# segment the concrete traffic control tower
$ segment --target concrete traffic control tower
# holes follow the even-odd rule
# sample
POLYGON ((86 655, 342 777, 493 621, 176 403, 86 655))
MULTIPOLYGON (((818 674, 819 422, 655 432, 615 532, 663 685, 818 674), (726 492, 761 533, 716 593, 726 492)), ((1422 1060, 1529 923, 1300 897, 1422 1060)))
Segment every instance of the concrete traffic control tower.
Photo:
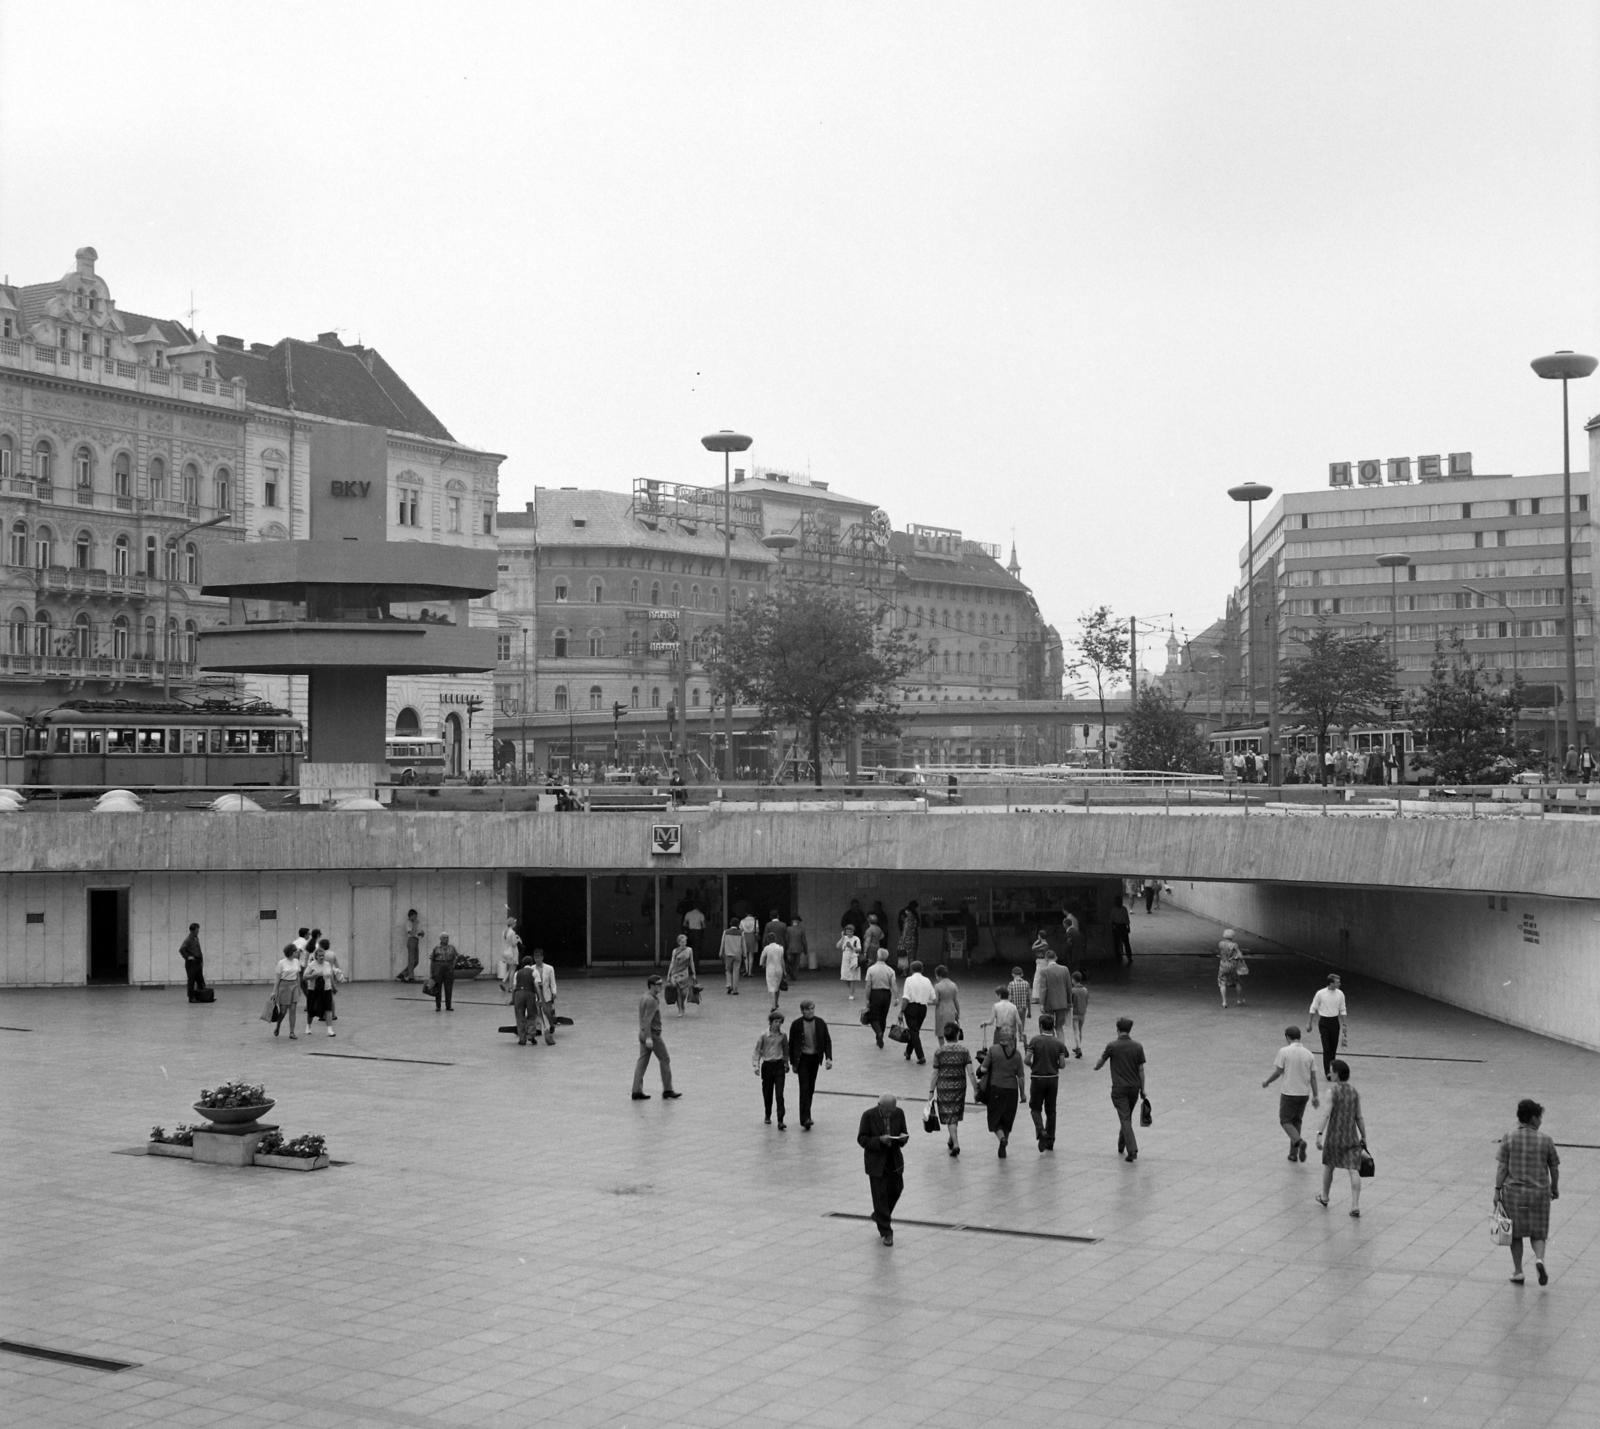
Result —
POLYGON ((309 676, 307 751, 301 770, 302 799, 322 799, 330 792, 369 794, 387 780, 387 678, 391 675, 456 674, 493 670, 496 660, 496 631, 469 627, 468 600, 495 592, 497 553, 414 540, 388 541, 389 490, 387 433, 381 427, 317 427, 311 445, 308 500, 310 539, 243 544, 209 549, 204 592, 230 598, 230 623, 200 633, 198 663, 204 670, 309 676))

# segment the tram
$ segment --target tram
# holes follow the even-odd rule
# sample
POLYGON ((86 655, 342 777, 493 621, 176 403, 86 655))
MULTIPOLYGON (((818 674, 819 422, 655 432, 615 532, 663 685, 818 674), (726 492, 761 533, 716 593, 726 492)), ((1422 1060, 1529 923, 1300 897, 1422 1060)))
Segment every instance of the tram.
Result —
MULTIPOLYGON (((1415 756, 1426 747, 1419 746, 1413 729, 1396 726, 1361 726, 1343 730, 1333 729, 1328 732, 1327 748, 1337 757, 1343 752, 1347 766, 1364 769, 1371 753, 1376 750, 1384 759, 1392 751, 1401 756, 1407 783, 1417 782, 1415 756)), ((1210 748, 1226 762, 1236 755, 1254 754, 1259 761, 1266 756, 1268 730, 1264 724, 1246 727, 1223 729, 1207 737, 1210 748)), ((1302 752, 1317 753, 1316 730, 1300 725, 1283 725, 1279 731, 1279 748, 1286 766, 1290 758, 1302 752)))
POLYGON ((25 782, 25 760, 26 722, 20 717, 5 711, 0 711, 0 786, 11 788, 25 782))
POLYGON ((285 785, 296 783, 304 746, 302 724, 285 711, 259 701, 208 700, 196 703, 85 699, 70 701, 25 720, 25 782, 30 784, 99 787, 285 785))

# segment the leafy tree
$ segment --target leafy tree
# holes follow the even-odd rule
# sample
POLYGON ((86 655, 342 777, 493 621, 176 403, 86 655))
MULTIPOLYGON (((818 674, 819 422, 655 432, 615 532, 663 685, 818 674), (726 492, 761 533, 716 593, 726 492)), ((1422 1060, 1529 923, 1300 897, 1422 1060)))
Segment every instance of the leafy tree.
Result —
POLYGON ((1070 672, 1075 674, 1081 669, 1087 669, 1093 677, 1100 709, 1102 730, 1101 747, 1102 768, 1107 765, 1108 722, 1105 702, 1107 692, 1121 682, 1129 668, 1129 644, 1128 635, 1121 622, 1113 616, 1109 607, 1104 605, 1079 615, 1077 645, 1080 658, 1071 664, 1070 672))
POLYGON ((1137 693, 1131 717, 1123 733, 1124 761, 1129 768, 1194 773, 1213 772, 1218 762, 1196 720, 1186 712, 1187 699, 1181 705, 1167 692, 1156 686, 1148 686, 1137 693))
POLYGON ((1322 620, 1311 632, 1295 632, 1306 654, 1281 660, 1278 688, 1283 707, 1306 718, 1317 731, 1318 766, 1325 784, 1328 729, 1382 721, 1396 698, 1395 669, 1385 649, 1383 635, 1343 635, 1322 620))
POLYGON ((1470 783, 1504 782, 1514 770, 1528 766, 1534 759, 1526 737, 1513 734, 1516 717, 1525 700, 1525 688, 1519 672, 1508 686, 1498 669, 1490 675, 1481 659, 1475 660, 1467 653, 1459 632, 1451 637, 1449 651, 1436 643, 1429 682, 1410 702, 1411 721, 1425 733, 1429 758, 1440 781, 1470 783))
POLYGON ((816 784, 821 787, 823 742, 847 741, 859 732, 898 735, 898 684, 925 659, 911 635, 885 622, 887 607, 870 608, 848 592, 828 586, 793 581, 734 612, 726 645, 716 639, 706 664, 720 692, 731 689, 736 699, 758 706, 764 727, 789 723, 806 729, 816 784))

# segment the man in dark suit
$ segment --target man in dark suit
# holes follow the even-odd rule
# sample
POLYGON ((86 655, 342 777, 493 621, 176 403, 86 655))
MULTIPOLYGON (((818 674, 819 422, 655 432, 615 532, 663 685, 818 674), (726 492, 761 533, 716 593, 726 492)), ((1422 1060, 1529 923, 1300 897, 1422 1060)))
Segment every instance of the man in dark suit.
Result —
POLYGON ((901 1149, 909 1137, 905 1116, 892 1094, 884 1093, 876 1106, 863 1113, 858 1134, 858 1144, 863 1148, 865 1169, 869 1179, 873 1205, 873 1219, 879 1230, 882 1244, 893 1246, 892 1212, 902 1192, 904 1160, 901 1149))
POLYGON ((808 998, 801 1001, 801 1015, 792 1022, 789 1031, 789 1058, 798 1078, 800 1101, 800 1120, 803 1131, 812 1127, 811 1109, 819 1069, 825 1065, 831 1070, 831 1035, 825 1021, 815 1015, 815 1002, 808 998))
POLYGON ((207 989, 203 974, 203 955, 199 938, 200 924, 191 922, 187 936, 180 945, 179 952, 184 964, 186 975, 188 1001, 193 1002, 197 1000, 197 995, 207 989))

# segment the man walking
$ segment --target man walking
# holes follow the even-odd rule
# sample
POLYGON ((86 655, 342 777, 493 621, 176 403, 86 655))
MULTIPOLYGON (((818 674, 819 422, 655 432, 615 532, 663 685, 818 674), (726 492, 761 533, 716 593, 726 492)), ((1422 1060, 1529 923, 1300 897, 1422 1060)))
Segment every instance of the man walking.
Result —
POLYGON ((930 1009, 937 999, 933 983, 924 975, 922 962, 913 961, 902 989, 901 1003, 907 1034, 905 1057, 908 1062, 914 1054, 918 1065, 926 1064, 920 1033, 930 1009))
POLYGON ((1074 1042, 1073 1056, 1081 1059, 1082 1055, 1081 1047, 1082 1033, 1089 1001, 1089 992, 1082 972, 1073 972, 1070 991, 1074 1042))
POLYGON ((545 960, 544 949, 536 947, 532 954, 538 993, 538 1009, 543 1022, 546 1045, 552 1045, 556 1035, 555 1003, 557 992, 557 983, 553 968, 545 960))
POLYGON ((732 920, 722 936, 720 950, 725 972, 725 995, 738 995, 744 952, 744 937, 737 920, 732 920))
POLYGON ((1022 1045, 1032 1006, 1032 987, 1023 974, 1023 969, 1019 966, 1012 968, 1012 977, 1007 988, 1007 999, 1018 1009, 1019 1019, 1018 1044, 1022 1045))
POLYGON ((1124 905, 1122 893, 1114 895, 1109 917, 1112 935, 1114 957, 1119 959, 1125 957, 1130 965, 1132 960, 1131 944, 1129 935, 1130 921, 1128 910, 1124 905))
POLYGON ((687 937, 688 943, 698 962, 703 950, 702 946, 704 931, 707 922, 705 913, 696 904, 692 904, 682 916, 682 929, 687 937))
POLYGON ((895 1095, 884 1093, 876 1105, 863 1113, 858 1131, 858 1143, 864 1150, 864 1167, 869 1180, 873 1207, 872 1220, 877 1225, 883 1245, 893 1247, 892 1212, 903 1190, 904 1159, 901 1149, 909 1137, 904 1113, 898 1108, 895 1095))
POLYGON ((663 1085, 662 1099, 677 1099, 680 1095, 672 1087, 670 1058, 662 1037, 661 994, 663 980, 660 975, 651 975, 647 980, 647 990, 639 1002, 638 1037, 640 1049, 635 1070, 632 1092, 632 1100, 649 1099, 649 1095, 643 1091, 643 1081, 652 1053, 656 1058, 663 1085))
POLYGON ((800 1097, 799 1112, 802 1130, 809 1131, 812 1126, 812 1104, 819 1068, 831 1069, 832 1059, 831 1035, 825 1021, 815 1015, 815 1002, 808 998, 801 1001, 801 1015, 792 1022, 789 1031, 789 1061, 797 1076, 800 1097))
POLYGON ((193 1002, 198 1001, 198 995, 207 989, 203 974, 203 955, 198 935, 200 924, 191 922, 186 938, 182 941, 178 950, 185 967, 188 1001, 193 1002))
POLYGON ((452 999, 458 950, 450 944, 448 933, 444 933, 430 955, 430 977, 436 1010, 440 1010, 442 997, 444 1010, 453 1011, 452 999))
POLYGON ((541 1018, 539 982, 534 968, 532 955, 524 953, 511 980, 511 993, 517 1033, 517 1045, 527 1045, 531 1029, 533 1043, 537 1045, 541 1018))
POLYGON ((1323 1053, 1324 1077, 1332 1077, 1332 1064, 1342 1044, 1347 1045, 1347 1007, 1338 974, 1330 974, 1326 986, 1314 995, 1310 1008, 1310 1029, 1319 1031, 1323 1053))
POLYGON ((768 1031, 757 1040, 752 1060, 753 1068, 761 1083, 766 1124, 771 1124, 774 1098, 776 1100, 779 1131, 786 1129, 785 1118, 786 1113, 784 1095, 786 1074, 789 1069, 788 1043, 782 1028, 782 1013, 775 1008, 768 1014, 768 1031))
POLYGON ((883 1047, 886 1026, 895 991, 895 973, 888 961, 888 948, 879 948, 878 959, 867 969, 866 977, 868 1025, 873 1029, 879 1049, 883 1047))
POLYGON ((1061 1069, 1069 1058, 1068 1048, 1055 1034, 1055 1019, 1050 1013, 1043 1013, 1039 1020, 1040 1032, 1028 1041, 1028 1051, 1032 1081, 1029 1097, 1029 1108, 1035 1127, 1040 1152, 1054 1149, 1055 1141, 1057 1101, 1061 1069))
POLYGON ((1054 951, 1046 953, 1045 964, 1040 975, 1041 1031, 1043 1027, 1043 1015, 1050 1015, 1057 1036, 1064 1039, 1071 1002, 1071 980, 1067 969, 1058 962, 1054 951))
POLYGON ((1130 1164, 1137 1159, 1138 1149, 1134 1126, 1133 1113, 1145 1091, 1145 1054, 1141 1044, 1131 1038, 1132 1018, 1120 1017, 1116 1023, 1118 1037, 1106 1046, 1094 1068, 1098 1070, 1109 1061, 1111 1065, 1111 1099, 1119 1119, 1118 1150, 1130 1164))
POLYGON ((1302 1134, 1303 1118, 1308 1098, 1314 1109, 1319 1106, 1315 1061, 1311 1052, 1302 1045, 1300 1028, 1292 1025, 1285 1028, 1286 1044, 1276 1055, 1273 1073, 1262 1083, 1263 1089, 1281 1077, 1285 1080, 1279 1099, 1279 1121, 1290 1142, 1288 1161, 1306 1161, 1307 1144, 1302 1134))

